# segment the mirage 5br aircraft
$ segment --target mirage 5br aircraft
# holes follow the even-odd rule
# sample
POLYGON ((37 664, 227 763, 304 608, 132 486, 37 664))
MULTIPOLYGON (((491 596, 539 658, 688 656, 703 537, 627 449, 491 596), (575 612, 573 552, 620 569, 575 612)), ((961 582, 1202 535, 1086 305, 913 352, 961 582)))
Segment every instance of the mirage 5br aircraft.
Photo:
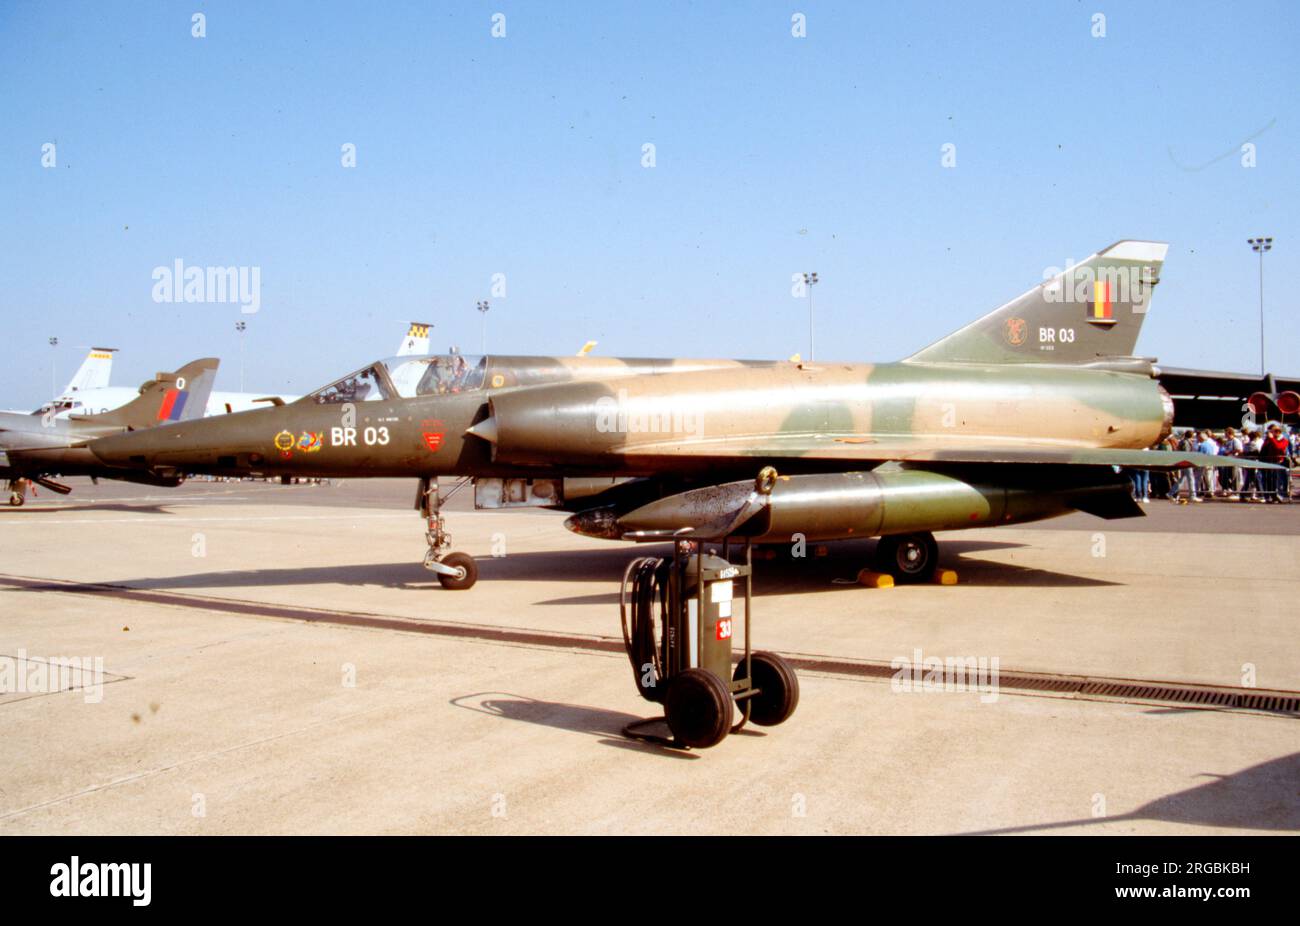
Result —
POLYGON ((447 588, 469 588, 478 574, 472 556, 449 552, 438 476, 472 478, 477 508, 547 507, 572 513, 565 526, 589 537, 647 540, 675 538, 788 543, 797 533, 809 541, 878 537, 878 564, 903 582, 930 578, 939 554, 932 532, 1027 522, 1081 510, 1106 519, 1141 516, 1123 469, 1169 470, 1198 465, 1261 466, 1253 461, 1149 450, 1170 431, 1174 408, 1153 360, 1132 353, 1167 251, 1163 243, 1127 240, 1112 245, 900 362, 875 364, 708 360, 438 356, 380 361, 285 406, 96 440, 88 446, 105 464, 145 470, 160 478, 186 473, 420 478, 418 505, 429 523, 427 565, 447 588))
POLYGON ((11 507, 24 504, 29 481, 61 494, 68 494, 72 489, 53 480, 52 475, 89 475, 171 487, 179 485, 184 475, 159 476, 152 472, 108 467, 85 448, 88 440, 107 435, 124 433, 201 418, 211 392, 219 361, 211 358, 193 361, 173 373, 161 373, 140 387, 134 400, 102 414, 59 417, 54 408, 32 413, 0 413, 0 478, 9 480, 11 507))

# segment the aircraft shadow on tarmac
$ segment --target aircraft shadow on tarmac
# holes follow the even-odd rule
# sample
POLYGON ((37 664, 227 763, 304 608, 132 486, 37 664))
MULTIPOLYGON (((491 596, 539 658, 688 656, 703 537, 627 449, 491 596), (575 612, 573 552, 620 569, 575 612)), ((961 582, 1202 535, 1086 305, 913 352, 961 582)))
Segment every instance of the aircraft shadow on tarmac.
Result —
POLYGON ((1286 832, 1300 831, 1300 753, 1293 753, 1224 776, 1205 772, 1196 777, 1207 779, 1204 783, 1151 801, 1125 814, 1063 821, 980 831, 963 835, 1016 834, 1063 828, 1085 827, 1140 820, 1196 826, 1286 832))
MULTIPOLYGON (((499 581, 528 582, 578 581, 607 583, 610 591, 540 601, 544 605, 618 604, 617 586, 629 561, 637 556, 670 556, 670 548, 662 543, 635 547, 513 553, 502 557, 478 556, 480 585, 499 581)), ((145 577, 114 580, 141 589, 169 589, 333 584, 427 590, 438 586, 435 577, 414 562, 201 572, 167 577, 145 577)), ((756 559, 755 595, 760 596, 862 589, 852 581, 861 567, 870 562, 873 542, 852 541, 829 545, 830 556, 795 559, 780 553, 772 560, 756 559)), ((1120 584, 1095 578, 969 558, 983 551, 1021 548, 1023 544, 981 540, 954 540, 941 543, 941 563, 957 570, 963 584, 985 587, 1088 587, 1120 584)))
MULTIPOLYGON (((675 758, 698 759, 699 754, 622 736, 623 727, 645 718, 621 712, 566 703, 544 701, 505 692, 482 692, 458 697, 449 701, 453 706, 504 719, 523 722, 595 736, 601 744, 675 758)), ((742 734, 751 732, 743 729, 742 734)))
MULTIPOLYGON (((875 541, 850 541, 828 544, 828 556, 791 557, 783 547, 772 560, 755 557, 755 597, 848 590, 862 592, 855 579, 859 570, 871 565, 875 541)), ((502 579, 514 581, 551 581, 558 578, 612 581, 616 585, 632 555, 667 556, 672 552, 666 545, 649 545, 631 551, 627 549, 514 554, 501 559, 480 559, 480 579, 502 579), (581 564, 569 562, 578 556, 587 558, 581 564), (565 558, 557 569, 559 555, 565 558)), ((956 570, 962 584, 984 587, 1087 587, 1116 585, 1120 583, 1088 577, 978 559, 971 555, 986 551, 1023 548, 1025 544, 982 540, 941 540, 940 566, 956 570)), ((558 598, 539 602, 547 605, 618 604, 617 590, 606 593, 558 598)))
POLYGON ((8 512, 10 517, 23 517, 41 514, 61 514, 91 512, 121 512, 144 515, 163 514, 170 515, 176 513, 164 504, 152 504, 148 505, 117 503, 101 503, 90 502, 81 504, 55 505, 25 505, 20 507, 2 506, 0 510, 8 512))

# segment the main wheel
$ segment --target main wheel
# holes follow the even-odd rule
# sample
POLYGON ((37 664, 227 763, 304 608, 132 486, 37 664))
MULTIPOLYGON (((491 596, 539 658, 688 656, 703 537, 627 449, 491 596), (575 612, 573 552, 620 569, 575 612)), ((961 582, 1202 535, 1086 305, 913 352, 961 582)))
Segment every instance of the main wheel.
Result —
MULTIPOLYGON (((760 692, 750 698, 750 721, 761 726, 775 726, 787 720, 794 713, 799 701, 799 685, 796 673, 786 660, 775 654, 764 652, 752 652, 751 657, 752 674, 751 685, 760 692)), ((733 681, 744 678, 745 664, 743 657, 734 672, 733 681)))
POLYGON ((444 565, 460 571, 460 575, 452 576, 438 573, 438 579, 444 588, 451 590, 463 590, 471 588, 477 582, 477 564, 473 557, 468 554, 460 552, 453 552, 441 558, 439 562, 444 565))
POLYGON ((701 668, 688 668, 670 679, 664 699, 665 717, 676 741, 685 746, 696 748, 708 748, 722 741, 729 731, 732 717, 732 700, 726 683, 711 671, 701 668))
POLYGON ((889 536, 883 537, 879 540, 876 552, 876 561, 880 571, 888 573, 900 584, 913 584, 927 582, 932 579, 938 564, 938 543, 930 532, 889 536))

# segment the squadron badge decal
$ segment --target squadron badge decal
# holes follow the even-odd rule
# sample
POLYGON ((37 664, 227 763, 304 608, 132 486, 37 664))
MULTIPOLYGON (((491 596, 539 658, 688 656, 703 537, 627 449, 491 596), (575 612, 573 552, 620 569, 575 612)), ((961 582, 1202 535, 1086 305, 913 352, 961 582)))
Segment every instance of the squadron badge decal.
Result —
POLYGON ((279 431, 274 438, 274 445, 283 459, 290 459, 295 445, 295 437, 290 431, 279 431))
POLYGON ((299 437, 297 441, 297 449, 306 453, 314 453, 319 451, 323 445, 322 433, 318 432, 308 432, 304 431, 299 437))
POLYGON ((1027 338, 1028 328, 1025 318, 1013 317, 1006 320, 1004 327, 1004 337, 1008 344, 1015 346, 1019 346, 1023 344, 1027 338))

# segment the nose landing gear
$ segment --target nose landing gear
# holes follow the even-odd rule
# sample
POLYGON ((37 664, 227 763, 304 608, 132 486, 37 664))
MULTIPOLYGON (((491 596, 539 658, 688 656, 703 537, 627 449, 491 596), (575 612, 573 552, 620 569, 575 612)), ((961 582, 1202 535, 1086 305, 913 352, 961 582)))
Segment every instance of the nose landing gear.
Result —
POLYGON ((10 490, 9 505, 16 507, 21 506, 25 503, 28 481, 25 479, 12 479, 9 486, 10 490))
POLYGON ((424 567, 436 574, 441 585, 448 590, 463 590, 471 588, 477 582, 477 565, 473 557, 463 552, 445 552, 451 544, 451 538, 445 527, 445 520, 440 513, 441 504, 449 499, 470 480, 463 480, 451 489, 446 497, 441 496, 437 477, 420 479, 415 506, 426 520, 426 539, 429 547, 423 562, 424 567))

